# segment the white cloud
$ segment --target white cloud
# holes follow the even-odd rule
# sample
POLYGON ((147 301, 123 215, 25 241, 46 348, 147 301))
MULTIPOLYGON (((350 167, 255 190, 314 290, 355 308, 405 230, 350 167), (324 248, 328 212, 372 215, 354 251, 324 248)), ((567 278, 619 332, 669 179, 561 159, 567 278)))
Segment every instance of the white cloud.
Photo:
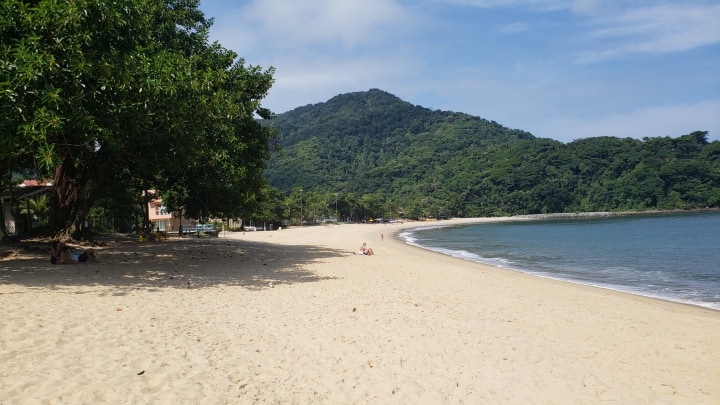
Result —
POLYGON ((516 23, 511 23, 498 26, 495 30, 501 34, 512 34, 525 31, 528 29, 528 25, 524 23, 518 22, 514 22, 516 23))
POLYGON ((573 1, 570 7, 573 12, 577 14, 584 15, 591 14, 604 4, 599 0, 577 0, 573 1))
POLYGON ((388 91, 423 63, 419 61, 422 52, 415 50, 411 37, 420 33, 422 27, 430 26, 426 17, 421 16, 412 9, 403 8, 397 0, 300 0, 292 2, 281 0, 252 0, 240 8, 224 10, 222 14, 215 16, 216 20, 211 33, 213 39, 244 57, 250 64, 276 68, 275 83, 263 105, 275 112, 280 113, 305 104, 322 102, 335 95, 377 87, 388 91))
POLYGON ((711 140, 720 138, 720 101, 696 101, 718 99, 717 83, 710 67, 715 61, 695 55, 680 66, 697 66, 695 80, 686 74, 690 69, 679 69, 671 56, 658 66, 656 57, 644 62, 643 55, 689 49, 719 41, 720 6, 659 6, 657 0, 500 0, 454 1, 478 7, 511 7, 525 11, 561 10, 543 17, 505 10, 498 11, 495 32, 515 35, 488 35, 487 25, 478 24, 475 32, 469 16, 497 16, 487 9, 471 14, 461 7, 447 7, 448 0, 414 3, 404 0, 300 0, 293 2, 274 0, 253 0, 215 15, 217 21, 210 34, 224 46, 237 52, 251 64, 276 68, 276 81, 263 105, 278 114, 306 104, 323 102, 338 94, 380 88, 412 103, 431 108, 463 112, 493 120, 505 126, 529 131, 536 135, 565 141, 595 136, 677 136, 697 130, 709 130, 711 140), (572 51, 579 41, 585 41, 584 61, 608 60, 604 65, 582 66, 563 63, 578 54, 572 51), (611 63, 613 58, 638 55, 633 64, 611 63), (524 48, 523 31, 531 29, 535 39, 524 48), (444 1, 446 6, 440 13, 437 5, 444 1), (654 103, 666 106, 647 107, 654 103))
POLYGON ((556 139, 565 142, 569 142, 575 139, 604 136, 641 138, 646 137, 677 137, 697 130, 708 131, 710 140, 720 140, 720 101, 713 100, 690 104, 663 106, 652 106, 625 113, 613 114, 591 118, 565 118, 545 122, 532 128, 532 123, 524 128, 538 136, 556 139))
MULTIPOLYGON (((618 0, 446 0, 447 3, 480 8, 510 8, 537 11, 559 11, 566 10, 584 18, 589 27, 585 35, 589 43, 588 50, 582 53, 576 60, 581 63, 590 63, 630 55, 681 52, 704 46, 720 43, 720 4, 700 0, 680 2, 669 2, 662 0, 626 1, 618 0)), ((513 33, 525 28, 520 22, 499 27, 499 33, 513 33)))
POLYGON ((318 55, 314 58, 298 60, 293 58, 279 58, 271 62, 277 68, 275 85, 263 104, 275 112, 280 113, 307 104, 323 102, 337 94, 379 88, 390 92, 414 73, 415 65, 410 57, 406 57, 401 49, 394 53, 381 53, 365 56, 346 58, 329 55, 318 55))
POLYGON ((275 0, 256 0, 241 9, 235 16, 241 20, 236 23, 248 26, 244 29, 247 35, 252 30, 263 34, 255 36, 261 43, 289 47, 305 44, 342 46, 351 47, 368 42, 373 42, 394 31, 407 16, 407 12, 393 0, 307 0, 297 1, 275 0))
MULTIPOLYGON (((610 84, 602 81, 592 80, 561 81, 555 80, 522 82, 512 77, 499 78, 489 72, 480 71, 473 76, 464 71, 451 79, 439 78, 431 82, 426 81, 423 89, 401 88, 397 95, 413 103, 433 108, 463 112, 495 121, 506 127, 520 129, 533 133, 536 137, 550 138, 566 142, 576 139, 601 136, 630 137, 636 138, 666 136, 676 137, 696 130, 709 131, 710 140, 720 140, 720 100, 709 98, 704 101, 686 101, 666 99, 653 106, 651 99, 643 97, 643 83, 621 82, 610 84)), ((661 90, 656 95, 667 94, 669 90, 661 90)))
POLYGON ((582 63, 589 63, 630 54, 647 53, 660 53, 681 52, 704 46, 720 43, 720 4, 705 6, 689 6, 685 4, 664 4, 628 10, 618 15, 598 19, 593 23, 599 27, 588 34, 590 38, 601 43, 604 49, 584 52, 577 61, 582 63))
POLYGON ((483 8, 517 7, 544 10, 555 10, 569 8, 572 6, 571 1, 563 0, 446 0, 447 3, 474 7, 483 8))

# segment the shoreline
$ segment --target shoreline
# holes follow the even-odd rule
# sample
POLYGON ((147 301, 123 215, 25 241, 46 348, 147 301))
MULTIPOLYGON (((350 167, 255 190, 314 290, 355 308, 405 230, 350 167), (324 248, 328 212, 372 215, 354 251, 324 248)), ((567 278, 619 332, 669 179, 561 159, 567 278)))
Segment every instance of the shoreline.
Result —
MULTIPOLYGON (((0 402, 113 403, 139 402, 220 403, 608 403, 715 403, 720 396, 720 352, 720 315, 719 311, 538 277, 465 260, 409 245, 392 234, 420 224, 330 225, 241 233, 212 238, 175 238, 154 244, 123 239, 100 249, 97 264, 53 267, 41 256, 0 261, 0 360, 7 366, 0 371, 0 402), (352 255, 364 241, 376 251, 374 256, 352 255)), ((475 219, 480 222, 504 219, 475 219)))
MULTIPOLYGON (((441 221, 406 228, 395 232, 392 236, 412 247, 438 253, 449 257, 498 268, 504 270, 522 273, 531 276, 595 288, 642 297, 716 311, 720 311, 720 305, 707 302, 701 303, 646 293, 624 289, 620 286, 607 286, 570 278, 555 277, 538 273, 528 270, 495 264, 458 256, 440 251, 433 248, 411 243, 402 237, 401 234, 408 231, 412 232, 428 228, 447 227, 454 227, 477 224, 478 222, 465 223, 461 218, 458 223, 443 225, 441 221)), ((514 217, 501 217, 511 221, 515 220, 522 221, 538 221, 558 219, 560 220, 575 219, 598 218, 624 216, 623 214, 595 212, 593 213, 569 214, 548 214, 514 217)), ((697 210, 693 212, 707 212, 712 210, 697 210)), ((658 212, 652 214, 668 214, 668 212, 658 212)), ((493 221, 497 222, 507 222, 505 221, 493 221)))

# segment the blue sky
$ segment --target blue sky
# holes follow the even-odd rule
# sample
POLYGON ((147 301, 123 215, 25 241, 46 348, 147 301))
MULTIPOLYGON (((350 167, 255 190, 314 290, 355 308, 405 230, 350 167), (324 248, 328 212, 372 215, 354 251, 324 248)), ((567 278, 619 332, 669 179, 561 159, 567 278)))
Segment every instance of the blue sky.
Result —
POLYGON ((563 141, 600 136, 635 137, 679 136, 697 130, 708 130, 710 140, 720 140, 720 0, 663 1, 645 0, 264 0, 237 1, 201 0, 201 9, 215 20, 210 37, 238 53, 250 65, 276 68, 275 83, 263 105, 278 114, 300 106, 322 102, 338 94, 379 88, 422 107, 468 113, 495 121, 507 127, 526 130, 537 136, 563 141))

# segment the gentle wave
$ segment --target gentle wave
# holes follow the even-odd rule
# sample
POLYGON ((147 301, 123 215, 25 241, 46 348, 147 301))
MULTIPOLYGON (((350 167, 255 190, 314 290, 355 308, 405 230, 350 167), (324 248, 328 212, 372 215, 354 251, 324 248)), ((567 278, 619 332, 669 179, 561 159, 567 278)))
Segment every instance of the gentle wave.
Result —
MULTIPOLYGON (((463 228, 435 225, 416 228, 399 233, 399 237, 410 245, 466 260, 561 281, 608 289, 621 292, 720 310, 720 290, 712 290, 720 281, 717 273, 702 273, 679 270, 671 272, 651 266, 635 267, 633 263, 626 265, 609 265, 600 259, 582 258, 567 261, 562 255, 568 255, 571 248, 560 249, 555 247, 552 252, 534 252, 534 255, 512 250, 511 244, 493 240, 492 248, 503 254, 488 256, 466 249, 466 245, 473 245, 467 241, 470 236, 458 237, 458 230, 463 228), (441 231, 443 235, 433 234, 428 236, 428 231, 441 231), (559 262, 558 257, 566 260, 565 264, 559 262), (453 248, 453 245, 463 245, 463 248, 453 248), (522 260, 512 259, 516 256, 522 256, 522 260)), ((480 224, 471 226, 476 227, 488 226, 480 224)), ((583 224, 573 223, 575 226, 583 224)), ((675 222, 672 226, 678 227, 675 222)))

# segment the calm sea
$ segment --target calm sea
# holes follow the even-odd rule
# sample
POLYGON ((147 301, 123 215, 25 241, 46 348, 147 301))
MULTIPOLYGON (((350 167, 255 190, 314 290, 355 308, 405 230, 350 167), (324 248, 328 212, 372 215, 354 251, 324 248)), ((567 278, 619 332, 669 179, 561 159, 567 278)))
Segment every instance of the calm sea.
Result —
POLYGON ((698 213, 637 215, 582 219, 515 221, 443 228, 441 221, 435 226, 419 228, 400 234, 410 244, 465 259, 551 278, 607 288, 620 291, 720 310, 720 212, 702 212, 698 213))

